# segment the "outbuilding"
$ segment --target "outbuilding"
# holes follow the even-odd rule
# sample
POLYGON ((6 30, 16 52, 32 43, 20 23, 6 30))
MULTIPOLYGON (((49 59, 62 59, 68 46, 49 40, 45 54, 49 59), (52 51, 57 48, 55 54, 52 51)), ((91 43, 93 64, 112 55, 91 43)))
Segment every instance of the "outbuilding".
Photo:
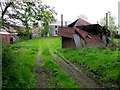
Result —
POLYGON ((0 32, 0 41, 2 45, 5 45, 10 43, 10 39, 14 37, 11 35, 9 34, 11 33, 5 32, 0 32))
POLYGON ((62 48, 74 48, 89 47, 105 47, 107 45, 108 41, 109 33, 110 33, 109 30, 108 30, 104 28, 98 24, 91 24, 88 22, 82 19, 77 19, 76 21, 68 25, 68 27, 59 27, 58 30, 58 35, 62 37, 62 48))

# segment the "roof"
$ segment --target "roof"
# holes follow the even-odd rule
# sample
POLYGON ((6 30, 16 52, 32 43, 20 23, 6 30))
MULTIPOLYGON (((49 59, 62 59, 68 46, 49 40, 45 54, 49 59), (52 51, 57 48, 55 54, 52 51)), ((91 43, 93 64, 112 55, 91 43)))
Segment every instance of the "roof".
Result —
POLYGON ((80 18, 78 19, 72 23, 68 25, 68 27, 72 27, 84 25, 90 25, 90 23, 80 18))
POLYGON ((58 35, 60 36, 73 38, 73 35, 71 35, 75 33, 76 32, 82 36, 84 39, 88 34, 99 35, 97 34, 102 34, 103 32, 102 27, 98 24, 92 24, 88 25, 85 25, 73 27, 59 27, 58 30, 58 35), (74 33, 73 33, 73 32, 74 32, 74 33))
POLYGON ((76 26, 76 28, 81 29, 85 31, 93 34, 96 35, 103 32, 102 31, 101 29, 103 28, 98 24, 89 24, 91 25, 86 25, 76 26))
POLYGON ((61 27, 61 25, 58 29, 58 35, 61 36, 69 38, 73 38, 74 37, 75 29, 73 28, 65 27, 61 27))
POLYGON ((61 27, 61 25, 58 29, 58 35, 61 36, 69 38, 74 38, 74 33, 76 32, 82 36, 83 38, 87 38, 86 37, 89 33, 80 29, 76 28, 65 27, 61 27))
POLYGON ((8 32, 0 32, 0 34, 5 34, 10 35, 10 33, 8 32))
POLYGON ((76 28, 75 29, 77 33, 79 33, 85 40, 86 37, 89 33, 80 29, 76 28))
POLYGON ((17 29, 16 31, 13 27, 8 26, 10 27, 6 27, 2 28, 2 31, 6 32, 6 31, 10 33, 17 33, 17 29))

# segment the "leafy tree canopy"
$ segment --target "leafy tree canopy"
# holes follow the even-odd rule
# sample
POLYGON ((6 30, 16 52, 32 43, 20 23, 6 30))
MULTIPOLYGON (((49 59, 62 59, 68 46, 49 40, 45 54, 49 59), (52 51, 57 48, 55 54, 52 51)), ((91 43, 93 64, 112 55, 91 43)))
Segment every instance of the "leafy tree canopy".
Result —
POLYGON ((5 0, 5 1, 0 3, 1 5, 1 14, 2 12, 1 16, 2 26, 14 25, 26 27, 27 32, 31 32, 30 31, 31 28, 40 27, 40 26, 44 28, 46 28, 50 22, 54 22, 56 20, 54 16, 56 15, 56 13, 54 9, 55 8, 52 8, 49 6, 41 2, 43 1, 39 0, 36 0, 36 2, 27 2, 18 0, 11 2, 9 1, 11 0, 5 0))
POLYGON ((107 17, 109 18, 103 17, 105 18, 101 19, 100 23, 102 26, 106 26, 106 22, 107 20, 108 24, 107 26, 110 31, 116 31, 117 29, 117 25, 115 23, 115 17, 111 15, 111 12, 109 11, 107 12, 109 16, 107 17))

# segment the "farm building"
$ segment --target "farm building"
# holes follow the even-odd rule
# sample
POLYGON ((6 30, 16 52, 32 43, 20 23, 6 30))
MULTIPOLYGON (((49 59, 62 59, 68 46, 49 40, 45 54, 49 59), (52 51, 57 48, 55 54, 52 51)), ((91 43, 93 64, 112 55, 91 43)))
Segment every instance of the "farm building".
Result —
POLYGON ((9 29, 6 28, 6 29, 1 29, 1 31, 0 31, 0 41, 2 45, 5 45, 15 41, 14 42, 16 41, 19 40, 19 37, 17 36, 17 33, 16 30, 13 30, 12 28, 9 28, 9 29), (7 30, 6 30, 7 29, 7 30))
POLYGON ((9 34, 11 33, 5 32, 0 32, 0 40, 2 45, 9 44, 10 43, 10 39, 14 37, 11 35, 9 34))
POLYGON ((107 45, 108 41, 107 37, 109 36, 109 30, 108 30, 104 28, 98 24, 91 24, 88 22, 82 19, 77 19, 76 21, 68 25, 68 27, 59 27, 58 30, 58 35, 62 37, 62 48, 73 48, 88 47, 97 47, 95 46, 105 47, 107 45))

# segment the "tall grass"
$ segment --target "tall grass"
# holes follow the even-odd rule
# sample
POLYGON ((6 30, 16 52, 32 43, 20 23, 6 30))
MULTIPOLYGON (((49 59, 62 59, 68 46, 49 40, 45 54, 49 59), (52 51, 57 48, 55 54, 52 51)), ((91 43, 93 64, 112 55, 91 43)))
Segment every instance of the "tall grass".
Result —
POLYGON ((18 42, 20 43, 16 43, 11 45, 4 46, 2 50, 2 77, 3 75, 2 80, 3 81, 2 86, 4 88, 33 88, 35 84, 36 80, 35 82, 35 76, 32 72, 34 68, 34 64, 36 59, 37 51, 38 53, 37 49, 33 48, 32 48, 23 42, 18 42), (25 44, 22 44, 23 43, 25 44))
POLYGON ((108 83, 108 86, 113 87, 119 87, 120 80, 119 76, 120 78, 120 66, 119 68, 120 64, 120 61, 118 57, 118 51, 116 50, 112 50, 105 48, 81 48, 77 49, 63 49, 58 52, 61 53, 68 59, 72 62, 78 64, 78 65, 82 65, 86 67, 83 68, 85 68, 92 73, 96 75, 96 77, 100 79, 103 82, 108 83))

